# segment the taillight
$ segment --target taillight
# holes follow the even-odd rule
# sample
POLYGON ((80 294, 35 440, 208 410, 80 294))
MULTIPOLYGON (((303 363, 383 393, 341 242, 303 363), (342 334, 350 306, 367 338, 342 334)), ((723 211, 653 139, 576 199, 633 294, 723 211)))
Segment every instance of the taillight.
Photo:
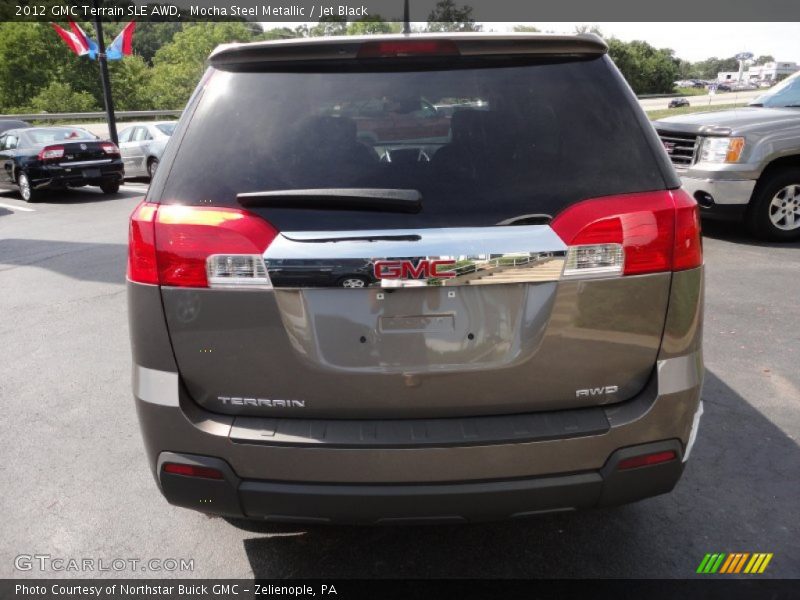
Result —
POLYGON ((388 41, 366 42, 361 45, 357 54, 357 58, 405 57, 422 56, 458 56, 460 53, 455 43, 450 40, 394 40, 388 41))
POLYGON ((127 278, 138 283, 159 284, 155 242, 154 223, 158 205, 142 201, 134 210, 130 218, 127 278))
POLYGON ((682 190, 672 193, 675 201, 676 212, 675 239, 673 261, 673 271, 689 269, 702 265, 702 240, 699 207, 696 201, 682 190))
POLYGON ((46 161, 50 160, 59 159, 63 157, 65 152, 64 146, 61 145, 45 146, 38 154, 38 159, 41 161, 46 161))
POLYGON ((239 209, 174 205, 157 205, 142 203, 134 212, 131 218, 128 277, 133 281, 180 287, 268 287, 270 283, 262 255, 278 232, 268 223, 255 215, 239 209))
POLYGON ((165 473, 190 477, 224 480, 224 474, 218 469, 196 465, 189 465, 177 463, 164 463, 162 470, 165 473))
POLYGON ((564 276, 631 275, 687 269, 702 265, 699 221, 696 202, 682 190, 627 194, 587 200, 574 205, 557 216, 550 225, 568 246, 564 276))
POLYGON ((102 142, 101 147, 105 154, 112 155, 119 155, 119 149, 114 143, 110 142, 102 142))

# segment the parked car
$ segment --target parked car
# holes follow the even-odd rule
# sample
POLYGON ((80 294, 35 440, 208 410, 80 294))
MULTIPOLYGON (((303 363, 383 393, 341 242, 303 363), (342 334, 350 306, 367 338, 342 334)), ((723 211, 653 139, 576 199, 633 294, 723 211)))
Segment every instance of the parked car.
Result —
POLYGON ((283 287, 309 286, 326 287, 363 288, 376 281, 373 272, 373 265, 369 260, 363 259, 328 261, 297 259, 280 259, 270 261, 267 265, 273 285, 283 287))
POLYGON ((125 166, 125 174, 127 178, 142 177, 153 177, 167 143, 174 130, 176 121, 165 121, 163 122, 138 124, 124 129, 118 135, 120 149, 125 166))
POLYGON ((105 194, 117 193, 123 178, 124 169, 117 146, 111 142, 101 140, 86 130, 73 127, 37 127, 32 128, 8 130, 0 135, 0 163, 4 164, 0 175, 0 187, 7 189, 18 189, 23 200, 30 202, 37 200, 43 190, 90 185, 100 187, 105 194))
POLYGON ((27 128, 32 126, 28 123, 20 120, 7 120, 3 119, 5 120, 0 120, 0 134, 12 129, 22 129, 27 128))
POLYGON ((677 98, 670 100, 667 108, 673 108, 686 107, 690 106, 688 99, 684 98, 677 98))
POLYGON ((749 106, 732 110, 669 117, 655 122, 655 126, 683 183, 683 187, 699 202, 702 215, 709 218, 743 220, 754 234, 763 239, 775 241, 788 241, 800 239, 800 75, 796 74, 775 86, 752 102, 749 106))
POLYGON ((727 84, 720 83, 715 85, 713 83, 710 87, 710 88, 715 90, 718 92, 729 92, 733 91, 731 85, 727 84))
POLYGON ((168 502, 204 512, 269 521, 387 523, 479 521, 629 502, 670 491, 681 475, 698 429, 703 371, 701 340, 703 270, 697 203, 685 193, 651 124, 597 36, 479 34, 348 37, 223 45, 211 54, 209 70, 183 114, 178 135, 162 157, 161 175, 131 216, 128 273, 134 395, 150 468, 168 502), (330 113, 330 107, 413 98, 436 104, 451 97, 481 100, 480 109, 456 109, 442 137, 439 119, 419 113, 394 122, 414 160, 381 161, 381 147, 401 137, 396 130, 376 131, 376 140, 359 139, 356 117, 330 113), (317 275, 289 280, 279 271, 290 260, 312 270, 371 264, 372 285, 334 288, 317 275))

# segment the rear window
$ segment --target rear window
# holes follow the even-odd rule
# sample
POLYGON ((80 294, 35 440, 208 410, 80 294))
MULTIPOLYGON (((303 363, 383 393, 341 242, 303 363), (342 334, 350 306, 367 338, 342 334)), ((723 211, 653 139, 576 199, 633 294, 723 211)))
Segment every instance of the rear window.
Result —
POLYGON ((62 141, 89 140, 95 140, 98 138, 86 130, 75 128, 39 128, 41 129, 28 130, 23 133, 33 144, 39 144, 62 141))
POLYGON ((481 226, 524 221, 533 215, 554 215, 570 204, 591 197, 665 188, 664 180, 626 92, 602 57, 582 60, 493 63, 491 67, 343 72, 215 72, 186 131, 160 198, 169 203, 237 205, 236 193, 311 188, 372 188, 413 189, 422 192, 423 208, 419 215, 270 209, 270 218, 281 228, 314 230, 371 227, 481 226))

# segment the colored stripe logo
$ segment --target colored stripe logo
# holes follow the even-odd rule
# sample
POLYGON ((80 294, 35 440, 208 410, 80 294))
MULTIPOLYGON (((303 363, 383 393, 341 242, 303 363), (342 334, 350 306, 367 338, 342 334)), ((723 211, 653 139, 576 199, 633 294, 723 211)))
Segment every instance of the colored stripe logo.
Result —
POLYGON ((737 574, 741 573, 748 574, 762 574, 773 557, 773 553, 710 553, 706 554, 695 572, 701 574, 737 574))

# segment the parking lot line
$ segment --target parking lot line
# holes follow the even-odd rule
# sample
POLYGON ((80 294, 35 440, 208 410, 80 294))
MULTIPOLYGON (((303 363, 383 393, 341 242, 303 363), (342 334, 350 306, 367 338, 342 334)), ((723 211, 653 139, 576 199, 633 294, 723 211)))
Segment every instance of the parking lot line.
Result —
POLYGON ((35 212, 35 209, 10 204, 0 203, 0 207, 6 208, 17 211, 30 212, 35 212))

